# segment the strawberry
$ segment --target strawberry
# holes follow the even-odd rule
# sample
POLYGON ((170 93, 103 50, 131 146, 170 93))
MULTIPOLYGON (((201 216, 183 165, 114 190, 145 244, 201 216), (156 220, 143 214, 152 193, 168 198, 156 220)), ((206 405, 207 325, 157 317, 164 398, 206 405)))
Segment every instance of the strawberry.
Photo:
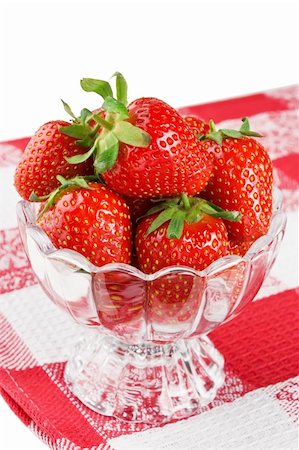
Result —
POLYGON ((60 127, 69 127, 70 123, 63 121, 51 121, 40 127, 30 140, 24 152, 22 159, 16 169, 14 179, 15 186, 20 195, 25 199, 29 200, 33 191, 39 197, 45 196, 58 187, 59 183, 56 176, 60 175, 66 178, 72 178, 79 174, 84 175, 89 175, 93 174, 93 166, 92 161, 88 161, 77 164, 71 164, 66 161, 65 157, 81 154, 87 150, 77 145, 75 138, 64 134, 60 131, 60 127))
POLYGON ((118 157, 113 167, 102 174, 104 180, 111 188, 128 196, 147 198, 157 198, 177 195, 185 192, 189 195, 198 194, 206 185, 212 172, 213 165, 204 151, 202 145, 197 143, 193 132, 176 111, 161 100, 153 98, 141 98, 130 104, 128 108, 130 123, 137 126, 147 132, 151 137, 150 144, 145 148, 124 144, 120 145, 118 157))
POLYGON ((63 185, 52 193, 37 219, 37 223, 47 234, 56 248, 66 248, 75 250, 82 254, 94 264, 100 266, 110 263, 131 263, 131 225, 129 209, 126 203, 120 196, 101 184, 79 177, 69 180, 57 177, 63 185))
MULTIPOLYGON (((232 220, 239 220, 240 216, 238 212, 227 212, 204 200, 196 198, 188 198, 184 193, 181 198, 172 199, 155 206, 148 212, 148 216, 141 220, 137 228, 135 242, 139 267, 146 273, 153 273, 165 267, 175 265, 188 266, 201 271, 217 259, 228 254, 228 237, 226 228, 221 217, 225 217, 232 220)), ((148 314, 149 322, 161 322, 170 324, 186 322, 198 311, 204 288, 203 278, 181 271, 166 274, 148 282, 148 314)))
POLYGON ((272 164, 268 154, 265 149, 254 137, 262 136, 250 130, 248 119, 244 117, 243 123, 239 131, 224 129, 217 131, 213 122, 210 122, 211 131, 200 140, 214 162, 214 171, 202 196, 223 208, 230 210, 239 210, 242 214, 242 220, 238 223, 226 222, 230 238, 241 243, 255 240, 268 232, 272 213, 272 188, 273 184, 272 169, 272 164))
MULTIPOLYGON (((190 273, 170 273, 148 282, 147 291, 147 296, 148 300, 147 307, 147 313, 148 323, 160 323, 172 325, 177 323, 181 324, 188 321, 197 314, 200 308, 200 303, 204 297, 203 295, 205 284, 203 279, 190 273)), ((165 330, 161 338, 165 340, 165 330)), ((185 330, 190 330, 189 324, 185 330)), ((174 333, 174 328, 171 333, 174 333)), ((154 339, 157 340, 157 335, 154 339)))
POLYGON ((129 323, 133 326, 133 322, 137 322, 136 329, 138 329, 140 325, 139 321, 141 320, 144 313, 144 300, 146 297, 146 285, 143 280, 138 278, 130 273, 126 273, 122 270, 118 271, 113 270, 109 272, 95 274, 93 281, 93 293, 98 314, 102 324, 107 328, 123 336, 128 331, 127 327, 129 323))
POLYGON ((227 230, 222 218, 234 221, 240 221, 240 214, 235 211, 225 211, 205 200, 197 198, 188 198, 184 193, 181 198, 173 198, 153 207, 147 214, 148 216, 141 220, 137 227, 135 243, 139 267, 146 273, 153 273, 167 266, 178 265, 188 266, 201 271, 217 259, 228 254, 228 241, 227 230))
POLYGON ((193 130, 194 134, 199 135, 204 135, 209 132, 210 128, 209 123, 200 118, 193 116, 187 116, 183 118, 185 119, 184 120, 189 126, 193 130))
POLYGON ((95 172, 100 175, 109 187, 115 191, 129 197, 148 198, 157 198, 173 196, 185 192, 189 195, 197 194, 205 187, 211 175, 213 168, 213 163, 209 158, 194 133, 177 111, 162 101, 155 98, 141 98, 133 102, 127 107, 126 84, 123 77, 118 74, 117 79, 118 83, 117 100, 113 96, 111 86, 102 80, 86 79, 81 80, 81 85, 84 90, 100 94, 104 99, 103 109, 106 113, 105 118, 94 115, 95 120, 102 127, 102 131, 95 141, 91 149, 83 156, 69 158, 70 163, 78 163, 93 155, 95 172))
POLYGON ((243 256, 244 256, 251 246, 253 245, 254 241, 252 240, 253 241, 241 242, 232 240, 230 241, 229 242, 229 253, 234 255, 243 256))

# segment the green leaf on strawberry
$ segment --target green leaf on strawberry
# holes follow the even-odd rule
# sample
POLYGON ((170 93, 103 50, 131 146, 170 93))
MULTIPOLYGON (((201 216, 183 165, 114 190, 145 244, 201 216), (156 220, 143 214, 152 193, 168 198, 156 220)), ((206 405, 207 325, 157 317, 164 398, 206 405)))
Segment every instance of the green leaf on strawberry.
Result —
POLYGON ((82 110, 79 118, 76 119, 69 106, 64 102, 65 109, 74 116, 74 123, 67 127, 62 127, 61 132, 67 135, 78 139, 77 145, 89 147, 89 150, 85 154, 67 158, 67 163, 76 164, 82 162, 93 156, 95 173, 99 175, 112 168, 118 158, 119 144, 122 143, 143 148, 147 147, 150 143, 151 137, 148 133, 127 121, 129 118, 129 113, 126 107, 127 99, 127 84, 122 74, 117 72, 112 76, 116 77, 116 98, 113 97, 112 89, 109 83, 102 80, 98 80, 87 78, 81 79, 81 86, 85 91, 94 92, 103 97, 104 101, 101 109, 101 113, 96 112, 92 113, 86 108, 82 110), (95 122, 95 126, 89 125, 95 122))
POLYGON ((155 213, 171 207, 173 206, 176 207, 180 199, 180 197, 174 197, 172 198, 167 200, 163 202, 164 201, 162 201, 158 203, 146 212, 142 217, 146 217, 155 213))
POLYGON ((210 139, 215 141, 218 145, 222 145, 223 138, 242 139, 243 136, 262 137, 262 135, 256 132, 250 130, 250 126, 249 121, 247 117, 242 119, 242 124, 239 130, 227 129, 221 129, 217 130, 214 121, 210 119, 209 125, 210 123, 210 129, 208 133, 204 135, 202 134, 197 136, 199 140, 210 139))
POLYGON ((177 210, 176 210, 171 219, 169 225, 167 229, 167 237, 170 239, 175 238, 173 239, 177 239, 180 238, 183 232, 185 218, 185 214, 183 211, 177 210))
POLYGON ((145 216, 149 216, 153 214, 159 213, 148 229, 146 234, 148 235, 160 228, 166 222, 170 221, 167 231, 167 237, 172 238, 179 239, 182 235, 185 222, 189 224, 199 222, 205 213, 213 217, 225 219, 234 222, 240 222, 242 214, 237 211, 227 211, 208 201, 197 197, 189 197, 183 193, 181 197, 179 197, 164 201, 150 209, 145 216))
POLYGON ((199 139, 201 140, 205 138, 211 139, 213 140, 220 145, 222 145, 223 134, 219 131, 213 131, 215 132, 211 132, 205 135, 202 135, 199 139))
POLYGON ((229 129, 221 129, 221 132, 223 136, 228 137, 234 138, 238 139, 242 137, 242 133, 238 131, 229 129))
POLYGON ((239 130, 242 135, 256 137, 262 137, 262 135, 256 132, 250 130, 250 126, 249 121, 247 117, 243 118, 242 117, 242 122, 243 122, 239 130))
POLYGON ((150 135, 139 128, 133 125, 129 122, 121 121, 116 124, 114 129, 114 133, 119 140, 119 141, 124 143, 130 145, 143 148, 144 147, 148 147, 151 139, 150 135))
POLYGON ((200 206, 201 211, 207 214, 234 222, 239 222, 241 218, 242 214, 238 211, 231 211, 225 210, 218 206, 206 200, 201 199, 200 206))
POLYGON ((80 113, 80 118, 83 123, 85 123, 90 120, 92 116, 92 112, 88 109, 87 108, 83 108, 80 113))
POLYGON ((79 139, 84 139, 88 134, 88 130, 83 126, 85 125, 77 124, 72 124, 72 125, 61 127, 60 126, 60 131, 64 134, 68 136, 73 137, 79 139))
POLYGON ((118 101, 122 103, 126 106, 127 104, 127 83, 125 79, 121 73, 119 72, 115 72, 113 76, 114 77, 116 77, 116 97, 118 101))
POLYGON ((127 119, 129 116, 128 111, 125 105, 119 101, 110 96, 106 98, 104 103, 102 107, 103 107, 103 109, 109 113, 113 113, 118 114, 118 119, 120 120, 127 119))
POLYGON ((53 190, 49 195, 40 197, 37 196, 33 190, 30 196, 30 201, 46 201, 46 202, 42 210, 38 213, 37 221, 44 215, 55 202, 58 197, 65 190, 72 186, 77 187, 88 189, 92 189, 88 184, 88 182, 97 180, 96 176, 88 176, 84 177, 80 176, 77 176, 71 179, 67 179, 62 176, 58 175, 56 177, 60 185, 57 189, 53 190))
POLYGON ((190 266, 197 270, 202 270, 217 259, 228 254, 228 233, 221 216, 228 218, 233 221, 239 221, 242 215, 235 211, 226 211, 200 198, 192 197, 182 194, 182 196, 175 199, 166 200, 160 203, 164 210, 158 211, 159 204, 151 209, 152 214, 148 214, 139 221, 136 232, 135 244, 139 267, 147 273, 152 273, 165 267, 175 265, 190 266))
POLYGON ((166 222, 168 222, 173 217, 177 210, 177 208, 175 207, 171 207, 167 209, 164 209, 156 218, 152 223, 150 227, 149 227, 147 231, 147 235, 151 234, 151 233, 157 229, 166 222))
POLYGON ((103 137, 103 139, 99 140, 99 150, 96 155, 94 162, 94 164, 96 175, 104 172, 113 166, 117 158, 118 154, 119 146, 119 142, 117 138, 113 132, 110 132, 103 137))
POLYGON ((113 97, 113 94, 112 89, 109 83, 103 80, 99 80, 90 78, 83 78, 80 82, 82 89, 87 92, 93 92, 98 94, 105 100, 108 96, 113 97))
POLYGON ((70 157, 65 157, 66 161, 70 163, 71 164, 78 164, 83 162, 89 159, 91 155, 95 152, 96 148, 94 145, 88 152, 70 157))
POLYGON ((61 98, 61 101, 63 104, 64 109, 67 113, 69 115, 75 120, 77 120, 77 119, 70 106, 65 102, 61 98))
POLYGON ((249 119, 247 117, 243 117, 245 118, 242 118, 242 124, 239 130, 241 133, 248 132, 250 129, 249 119))

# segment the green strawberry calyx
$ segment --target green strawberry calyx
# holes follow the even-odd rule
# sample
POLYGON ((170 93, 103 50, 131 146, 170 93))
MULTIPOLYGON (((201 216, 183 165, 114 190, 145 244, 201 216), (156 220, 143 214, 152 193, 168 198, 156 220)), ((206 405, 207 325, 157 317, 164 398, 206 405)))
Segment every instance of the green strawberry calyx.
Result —
POLYGON ((71 187, 77 187, 87 189, 93 189, 87 183, 100 180, 94 176, 77 176, 71 179, 66 179, 60 175, 55 176, 61 185, 56 189, 52 191, 49 195, 38 197, 33 191, 31 194, 29 200, 33 202, 45 202, 45 203, 42 209, 39 213, 36 220, 37 221, 49 210, 51 206, 55 204, 57 200, 65 190, 71 187))
POLYGON ((73 120, 73 124, 65 127, 61 127, 60 132, 78 139, 76 142, 79 146, 89 147, 89 150, 85 153, 64 158, 71 164, 78 164, 85 161, 93 155, 95 172, 98 175, 110 169, 115 163, 118 156, 119 142, 138 147, 145 148, 149 145, 151 138, 149 134, 143 130, 131 124, 129 120, 129 113, 127 107, 127 84, 125 79, 121 73, 117 72, 113 75, 116 79, 116 99, 113 94, 110 84, 106 81, 89 78, 83 78, 80 83, 83 90, 87 92, 92 92, 96 93, 102 97, 104 101, 100 113, 97 112, 93 113, 85 108, 81 111, 79 118, 76 118, 69 106, 63 101, 64 108, 71 116, 73 120), (94 127, 89 124, 95 123, 94 127))
POLYGON ((214 140, 217 144, 222 145, 223 139, 226 138, 240 139, 245 136, 252 137, 263 137, 260 133, 255 132, 250 129, 249 119, 245 116, 242 120, 242 124, 239 130, 227 129, 221 129, 217 130, 214 121, 210 119, 209 126, 210 124, 210 129, 208 133, 204 135, 199 135, 197 136, 199 140, 209 139, 214 140))
POLYGON ((96 124, 93 128, 90 124, 94 114, 86 108, 82 109, 79 116, 75 116, 75 115, 70 107, 65 101, 61 99, 64 109, 71 117, 72 124, 70 125, 60 127, 59 131, 68 136, 76 138, 76 145, 81 147, 90 148, 93 144, 96 136, 100 129, 100 125, 96 124))
POLYGON ((189 224, 198 222, 202 219, 204 214, 223 219, 236 222, 240 221, 242 216, 240 212, 236 211, 227 211, 208 201, 207 200, 195 197, 188 197, 184 192, 180 197, 176 197, 162 202, 152 208, 146 213, 144 217, 160 212, 160 213, 151 224, 147 231, 146 236, 157 230, 160 226, 169 221, 169 224, 167 230, 167 237, 170 239, 179 239, 183 232, 185 221, 189 224))

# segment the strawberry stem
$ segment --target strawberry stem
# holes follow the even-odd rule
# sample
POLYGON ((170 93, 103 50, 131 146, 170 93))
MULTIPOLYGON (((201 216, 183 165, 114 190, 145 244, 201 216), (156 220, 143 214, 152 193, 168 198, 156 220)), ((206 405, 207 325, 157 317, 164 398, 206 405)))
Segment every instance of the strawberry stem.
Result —
POLYGON ((101 127, 100 123, 99 125, 98 123, 94 128, 94 129, 90 131, 89 136, 91 138, 95 137, 101 127))
POLYGON ((184 193, 182 193, 182 197, 181 195, 183 206, 184 204, 184 208, 187 210, 190 209, 190 202, 188 196, 184 193))
POLYGON ((121 73, 119 72, 115 72, 112 77, 116 77, 116 86, 117 100, 124 104, 126 106, 128 102, 127 97, 127 84, 125 79, 121 73))
POLYGON ((211 120, 209 121, 210 129, 210 133, 217 132, 217 130, 215 124, 213 120, 211 120))

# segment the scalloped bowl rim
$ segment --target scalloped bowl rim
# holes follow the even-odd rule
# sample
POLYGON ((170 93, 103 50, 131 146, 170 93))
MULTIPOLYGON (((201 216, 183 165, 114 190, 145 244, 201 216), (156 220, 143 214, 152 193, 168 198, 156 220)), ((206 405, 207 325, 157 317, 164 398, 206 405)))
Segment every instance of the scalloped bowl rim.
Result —
MULTIPOLYGON (((214 272, 233 266, 237 263, 242 262, 248 263, 252 258, 258 254, 275 239, 276 235, 269 232, 256 240, 243 257, 235 255, 228 255, 220 258, 213 262, 203 270, 199 271, 188 266, 178 265, 168 266, 157 271, 151 274, 146 274, 136 267, 132 265, 123 263, 110 263, 99 267, 90 262, 85 256, 74 250, 66 248, 58 249, 54 246, 47 235, 35 222, 32 214, 34 213, 33 209, 36 207, 36 203, 24 200, 20 200, 17 206, 21 211, 22 217, 27 217, 26 228, 29 234, 32 229, 34 235, 32 237, 40 249, 42 243, 48 246, 43 245, 42 253, 48 258, 52 260, 59 260, 81 268, 89 274, 99 274, 111 271, 122 271, 132 275, 145 281, 153 281, 163 276, 177 272, 203 277, 214 272), (31 217, 25 214, 24 210, 28 211, 29 207, 31 217), (37 235, 42 237, 42 241, 36 238, 37 235), (255 247, 258 250, 254 251, 255 247)), ((277 188, 273 188, 273 199, 276 200, 276 210, 273 212, 269 230, 270 232, 273 219, 278 214, 284 216, 284 221, 286 221, 286 216, 282 209, 282 192, 277 188)))

